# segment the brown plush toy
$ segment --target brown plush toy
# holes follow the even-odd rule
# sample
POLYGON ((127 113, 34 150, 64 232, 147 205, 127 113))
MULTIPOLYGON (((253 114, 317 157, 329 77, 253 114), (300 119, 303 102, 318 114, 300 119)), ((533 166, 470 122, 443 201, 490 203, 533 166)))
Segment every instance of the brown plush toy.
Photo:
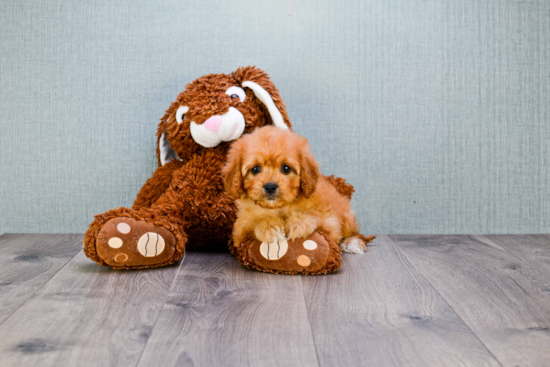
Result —
MULTIPOLYGON (((85 234, 84 249, 87 256, 99 264, 118 269, 135 269, 165 266, 181 259, 186 248, 194 248, 207 244, 219 244, 227 246, 235 219, 236 208, 233 200, 225 192, 221 171, 231 142, 261 126, 272 125, 286 129, 291 127, 284 103, 278 91, 265 72, 254 67, 243 67, 230 74, 209 74, 190 83, 171 105, 160 121, 157 132, 157 144, 158 167, 139 192, 132 208, 116 208, 96 216, 85 234)), ((293 273, 324 273, 336 270, 340 264, 340 251, 337 246, 329 242, 322 233, 313 233, 319 246, 317 263, 293 269, 293 273)), ((241 263, 250 267, 267 271, 277 272, 277 263, 268 261, 267 267, 258 246, 250 240, 250 252, 235 254, 241 263)), ((340 192, 350 196, 354 189, 342 179, 332 178, 332 182, 340 192)), ((294 248, 303 248, 303 240, 288 243, 288 256, 301 256, 294 248)))

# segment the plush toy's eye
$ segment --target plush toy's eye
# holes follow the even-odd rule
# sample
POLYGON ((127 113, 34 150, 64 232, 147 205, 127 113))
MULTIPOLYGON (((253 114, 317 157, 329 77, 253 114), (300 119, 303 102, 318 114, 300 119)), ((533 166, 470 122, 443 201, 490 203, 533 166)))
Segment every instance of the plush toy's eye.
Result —
POLYGON ((290 167, 286 165, 282 165, 281 168, 281 172, 284 174, 289 174, 291 172, 291 168, 290 167))
POLYGON ((244 102, 246 95, 245 91, 241 88, 236 86, 231 86, 233 87, 228 88, 225 93, 231 97, 231 99, 239 98, 240 100, 240 102, 244 102))
POLYGON ((180 106, 176 112, 176 120, 178 124, 181 124, 183 121, 185 117, 185 112, 186 114, 189 110, 189 107, 185 106, 180 106))
POLYGON ((255 175, 261 172, 261 167, 259 166, 254 166, 251 170, 251 172, 255 175))

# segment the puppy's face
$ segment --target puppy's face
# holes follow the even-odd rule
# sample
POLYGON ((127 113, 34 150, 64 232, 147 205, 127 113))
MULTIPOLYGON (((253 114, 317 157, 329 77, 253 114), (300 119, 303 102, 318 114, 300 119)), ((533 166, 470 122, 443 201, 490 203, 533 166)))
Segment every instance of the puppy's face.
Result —
POLYGON ((241 169, 241 173, 243 177, 243 188, 247 196, 261 206, 268 208, 279 208, 293 201, 298 197, 300 189, 300 179, 301 167, 295 154, 277 154, 276 149, 266 149, 251 155, 246 155, 241 169))
POLYGON ((307 197, 314 192, 319 173, 317 164, 310 152, 306 139, 292 132, 273 127, 264 127, 240 139, 233 144, 228 155, 228 160, 222 172, 224 176, 226 189, 230 195, 236 198, 246 197, 252 200, 258 205, 265 208, 280 208, 295 201, 301 196, 307 197))

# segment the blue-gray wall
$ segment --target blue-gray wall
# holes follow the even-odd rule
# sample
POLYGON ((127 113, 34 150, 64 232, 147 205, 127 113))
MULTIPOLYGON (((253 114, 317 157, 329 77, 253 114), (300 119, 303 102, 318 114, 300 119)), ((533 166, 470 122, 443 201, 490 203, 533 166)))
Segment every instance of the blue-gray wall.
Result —
POLYGON ((189 1, 173 0, 107 1, 1 0, 0 5, 0 182, 0 232, 83 232, 95 214, 117 206, 130 206, 137 192, 154 169, 154 131, 159 118, 185 84, 206 73, 230 72, 242 65, 256 65, 268 71, 281 92, 297 131, 309 137, 324 172, 344 177, 357 187, 353 203, 365 233, 534 233, 550 231, 550 1, 462 0, 413 0, 189 1))

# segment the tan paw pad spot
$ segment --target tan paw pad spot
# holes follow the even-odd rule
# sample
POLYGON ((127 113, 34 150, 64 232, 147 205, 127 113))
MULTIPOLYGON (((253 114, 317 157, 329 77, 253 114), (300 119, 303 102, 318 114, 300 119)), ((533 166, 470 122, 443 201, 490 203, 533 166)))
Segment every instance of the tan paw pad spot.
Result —
POLYGON ((115 261, 120 263, 124 262, 128 260, 128 255, 124 253, 120 253, 116 255, 114 259, 115 261))
POLYGON ((305 267, 309 266, 311 263, 311 262, 310 258, 305 255, 300 255, 297 259, 297 261, 300 266, 305 267))
POLYGON ((130 232, 131 228, 127 223, 122 222, 117 225, 117 230, 120 232, 124 234, 126 234, 130 232))
POLYGON ((146 232, 139 240, 137 246, 138 250, 142 256, 147 257, 154 257, 160 255, 163 251, 165 247, 165 243, 164 238, 160 235, 154 232, 146 232))
POLYGON ((113 237, 109 239, 108 244, 111 248, 120 248, 123 244, 123 240, 117 237, 113 237))
POLYGON ((317 247, 317 243, 315 241, 309 240, 307 240, 303 242, 303 247, 306 249, 311 251, 316 249, 317 247))
POLYGON ((260 252, 263 257, 269 260, 277 260, 284 256, 288 249, 288 242, 285 240, 279 240, 281 241, 270 242, 272 243, 265 242, 261 243, 260 248, 260 252))

